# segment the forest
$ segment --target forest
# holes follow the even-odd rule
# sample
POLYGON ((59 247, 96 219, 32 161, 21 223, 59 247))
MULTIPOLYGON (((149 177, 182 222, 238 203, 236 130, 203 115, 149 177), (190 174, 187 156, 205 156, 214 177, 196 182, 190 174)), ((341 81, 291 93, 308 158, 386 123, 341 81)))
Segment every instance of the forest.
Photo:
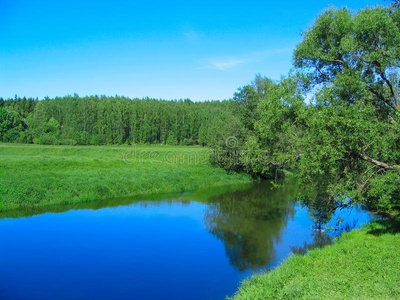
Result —
POLYGON ((394 0, 356 10, 328 6, 302 34, 300 41, 293 50, 291 71, 277 80, 258 74, 233 91, 231 99, 211 101, 172 100, 102 95, 68 95, 44 99, 22 97, 0 98, 0 225, 5 247, 0 247, 0 257, 5 257, 0 299, 31 299, 33 294, 46 299, 65 297, 119 299, 148 297, 150 291, 156 291, 160 299, 184 295, 181 299, 221 299, 229 294, 235 299, 400 299, 400 213, 400 0, 394 0))
POLYGON ((234 121, 233 113, 235 104, 231 101, 193 102, 188 99, 176 101, 171 101, 152 99, 132 99, 124 97, 89 96, 81 97, 75 94, 74 96, 57 97, 53 99, 46 98, 42 100, 21 98, 0 100, 0 116, 1 120, 0 139, 5 142, 32 143, 46 145, 106 145, 129 144, 158 144, 179 145, 210 144, 217 138, 213 135, 217 128, 221 128, 234 121))
POLYGON ((231 172, 246 172, 255 177, 276 178, 291 172, 297 173, 303 184, 313 187, 314 193, 302 199, 309 205, 316 206, 327 203, 333 208, 359 203, 365 204, 377 211, 396 211, 400 205, 400 92, 399 88, 400 44, 400 13, 398 0, 389 5, 370 7, 354 12, 346 8, 329 8, 318 16, 314 24, 303 33, 303 41, 294 49, 294 70, 280 80, 273 80, 259 75, 249 84, 239 88, 232 99, 223 101, 192 102, 188 99, 176 101, 149 99, 132 99, 124 97, 89 96, 81 97, 77 95, 38 100, 23 98, 0 100, 0 141, 5 142, 63 145, 164 144, 173 145, 207 145, 214 149, 213 163, 231 172))

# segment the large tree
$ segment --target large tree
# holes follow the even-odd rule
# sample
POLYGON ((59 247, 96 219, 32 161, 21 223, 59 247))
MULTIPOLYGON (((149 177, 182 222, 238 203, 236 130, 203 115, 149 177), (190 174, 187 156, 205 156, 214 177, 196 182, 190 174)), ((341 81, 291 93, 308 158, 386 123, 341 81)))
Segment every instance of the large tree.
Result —
POLYGON ((328 191, 329 197, 332 201, 342 200, 341 204, 356 201, 366 202, 378 209, 391 209, 399 205, 400 185, 400 107, 399 78, 400 56, 400 11, 393 5, 389 7, 368 7, 355 13, 345 8, 339 9, 330 8, 321 14, 316 20, 314 25, 303 34, 304 39, 297 47, 294 54, 295 66, 304 72, 309 80, 311 90, 316 92, 315 102, 309 111, 307 134, 303 141, 303 155, 300 166, 303 180, 316 186, 322 194, 328 191))

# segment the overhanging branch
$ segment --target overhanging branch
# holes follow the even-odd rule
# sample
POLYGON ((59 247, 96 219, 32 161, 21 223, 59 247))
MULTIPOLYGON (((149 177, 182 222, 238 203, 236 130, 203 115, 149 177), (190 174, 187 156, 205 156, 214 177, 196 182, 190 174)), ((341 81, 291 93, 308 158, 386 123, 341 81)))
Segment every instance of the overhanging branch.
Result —
POLYGON ((359 154, 359 157, 364 160, 374 164, 382 168, 387 170, 391 170, 400 169, 400 165, 391 165, 377 160, 366 156, 362 154, 359 154))

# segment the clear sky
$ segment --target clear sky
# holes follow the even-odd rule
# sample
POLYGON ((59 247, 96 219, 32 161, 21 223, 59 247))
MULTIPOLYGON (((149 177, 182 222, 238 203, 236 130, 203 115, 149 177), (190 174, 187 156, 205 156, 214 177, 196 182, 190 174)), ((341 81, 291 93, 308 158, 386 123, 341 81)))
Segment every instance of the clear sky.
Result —
POLYGON ((0 97, 13 99, 14 95, 38 98, 61 96, 77 93, 81 96, 90 95, 114 95, 171 99, 189 98, 195 100, 230 99, 237 88, 251 82, 257 73, 277 80, 291 69, 293 49, 301 40, 300 33, 312 25, 317 15, 329 5, 357 9, 368 5, 388 3, 381 0, 346 0, 232 1, 144 1, 102 1, 69 0, 65 1, 34 0, 0 0, 0 97))

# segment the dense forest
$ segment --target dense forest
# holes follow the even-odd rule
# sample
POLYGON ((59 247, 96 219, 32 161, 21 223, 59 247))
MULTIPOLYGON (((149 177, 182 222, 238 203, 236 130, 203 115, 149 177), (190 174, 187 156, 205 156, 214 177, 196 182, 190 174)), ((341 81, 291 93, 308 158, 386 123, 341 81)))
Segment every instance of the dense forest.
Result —
POLYGON ((215 132, 234 122, 235 118, 233 114, 236 105, 233 101, 193 102, 189 100, 170 101, 153 99, 131 99, 124 97, 117 97, 93 96, 81 97, 75 95, 60 98, 39 100, 20 98, 0 100, 0 141, 7 142, 36 143, 34 144, 95 145, 129 144, 133 143, 148 144, 190 145, 197 144, 212 144, 216 139, 215 132))
POLYGON ((398 0, 389 5, 370 7, 354 12, 344 8, 339 9, 329 8, 318 16, 313 26, 303 33, 303 39, 294 52, 294 68, 289 75, 277 81, 258 75, 251 84, 239 88, 230 101, 194 102, 189 100, 171 101, 151 99, 131 99, 124 97, 87 96, 82 98, 75 95, 61 98, 37 100, 22 98, 0 100, 0 141, 46 144, 91 145, 143 143, 178 145, 202 144, 215 148, 214 163, 230 171, 250 173, 255 176, 270 177, 283 176, 287 171, 296 172, 303 183, 312 186, 315 193, 303 199, 310 207, 328 203, 332 208, 359 203, 364 203, 377 210, 389 211, 400 207, 400 12, 398 0))

